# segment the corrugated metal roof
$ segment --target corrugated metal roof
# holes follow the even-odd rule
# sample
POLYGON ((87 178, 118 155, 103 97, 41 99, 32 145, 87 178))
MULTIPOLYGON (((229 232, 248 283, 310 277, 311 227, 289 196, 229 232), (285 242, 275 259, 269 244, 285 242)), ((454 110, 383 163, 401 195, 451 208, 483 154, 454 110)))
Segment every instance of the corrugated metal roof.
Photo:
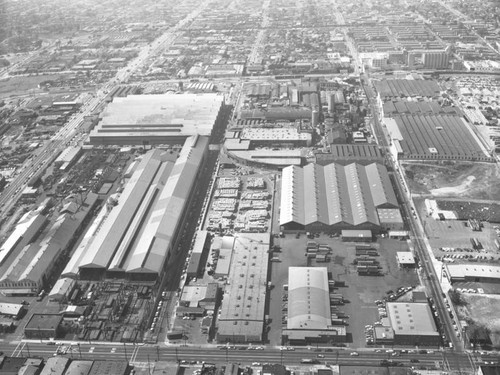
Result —
POLYGON ((307 199, 303 199, 304 205, 303 213, 304 213, 303 221, 309 223, 313 223, 319 221, 320 217, 318 206, 318 198, 317 194, 318 190, 317 185, 317 171, 316 165, 312 163, 297 171, 302 174, 303 178, 302 177, 303 189, 300 191, 305 194, 307 191, 307 199))
POLYGON ((65 214, 60 215, 41 241, 25 247, 13 261, 8 269, 2 276, 2 281, 7 280, 14 282, 30 281, 41 285, 43 276, 58 258, 62 250, 66 248, 83 221, 86 217, 97 201, 98 195, 90 192, 86 197, 85 204, 80 207, 80 211, 73 215, 65 214))
POLYGON ((133 272, 140 268, 159 273, 170 250, 170 240, 174 238, 178 228, 180 219, 186 207, 187 200, 195 183, 195 179, 203 157, 208 147, 208 137, 202 137, 194 136, 187 139, 164 187, 159 194, 153 213, 145 225, 148 229, 137 239, 126 268, 126 272, 133 272))
POLYGON ((92 222, 84 237, 73 254, 66 266, 61 275, 63 277, 70 277, 74 278, 77 277, 79 270, 79 266, 82 260, 85 255, 102 223, 107 216, 107 208, 105 205, 101 210, 97 216, 92 222))
POLYGON ((143 225, 145 218, 148 220, 158 212, 161 208, 156 200, 160 190, 169 176, 174 164, 169 162, 161 164, 153 182, 141 203, 116 252, 109 266, 110 271, 111 269, 121 270, 128 268, 124 263, 128 258, 129 253, 134 243, 136 238, 143 238, 146 236, 154 236, 156 228, 153 226, 143 225))
POLYGON ((454 114, 446 114, 428 115, 417 114, 400 116, 394 118, 402 138, 400 143, 406 158, 423 158, 438 159, 457 158, 464 160, 475 160, 478 158, 490 158, 486 151, 480 145, 477 138, 466 124, 464 119, 454 114))
POLYGON ((152 152, 145 154, 143 158, 130 180, 125 187, 119 199, 119 204, 113 208, 108 217, 102 226, 79 266, 81 268, 107 268, 126 232, 136 214, 139 206, 147 192, 161 164, 159 157, 160 150, 155 150, 152 152))
POLYGON ((299 224, 306 225, 318 222, 328 225, 344 223, 356 226, 368 222, 378 226, 379 222, 376 207, 397 207, 397 202, 386 170, 382 165, 374 163, 364 166, 354 163, 343 166, 339 164, 333 163, 325 166, 314 164, 307 165, 303 168, 292 166, 284 168, 282 176, 282 187, 280 225, 295 222, 299 224))
POLYGON ((387 174, 384 166, 375 163, 366 166, 364 170, 365 170, 373 202, 376 207, 398 207, 397 199, 388 174, 387 174))
POLYGON ((288 286, 288 314, 287 329, 326 329, 331 323, 331 319, 327 270, 325 267, 289 267, 288 286))
POLYGON ((61 278, 56 281, 56 282, 49 294, 49 297, 61 296, 65 296, 68 295, 71 290, 74 286, 76 281, 70 278, 61 278))
POLYGON ((25 213, 18 222, 14 230, 0 248, 0 264, 4 264, 3 263, 16 247, 20 248, 26 246, 32 240, 34 236, 47 220, 45 216, 35 211, 30 211, 25 213))
POLYGON ((339 179, 337 165, 335 164, 330 164, 325 166, 324 181, 325 185, 324 194, 326 198, 323 202, 326 203, 324 206, 328 214, 326 222, 334 224, 344 221, 344 216, 342 210, 342 204, 339 189, 339 179))
POLYGON ((304 212, 303 205, 303 201, 301 197, 302 193, 302 179, 297 181, 302 175, 301 168, 294 166, 289 166, 291 167, 284 168, 282 173, 281 190, 280 219, 280 226, 291 222, 302 223, 304 222, 303 213, 304 212))

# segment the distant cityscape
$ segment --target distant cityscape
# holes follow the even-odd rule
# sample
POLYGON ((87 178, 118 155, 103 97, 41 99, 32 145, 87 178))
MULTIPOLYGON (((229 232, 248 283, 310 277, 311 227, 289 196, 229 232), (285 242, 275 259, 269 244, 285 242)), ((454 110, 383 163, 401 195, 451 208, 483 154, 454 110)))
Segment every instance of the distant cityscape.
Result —
POLYGON ((0 11, 0 374, 25 375, 306 375, 374 375, 445 374, 495 375, 500 373, 500 3, 496 1, 424 0, 337 1, 229 0, 60 1, 3 0, 0 11))

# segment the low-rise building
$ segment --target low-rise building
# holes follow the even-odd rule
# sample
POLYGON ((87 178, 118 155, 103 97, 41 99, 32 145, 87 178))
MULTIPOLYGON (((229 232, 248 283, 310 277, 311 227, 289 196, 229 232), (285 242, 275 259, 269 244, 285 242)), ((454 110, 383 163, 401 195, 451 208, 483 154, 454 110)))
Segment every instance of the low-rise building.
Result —
POLYGON ((65 372, 69 365, 70 359, 65 357, 59 356, 55 356, 57 357, 50 357, 45 364, 45 365, 40 375, 61 375, 65 374, 65 372))
POLYGON ((400 345, 423 346, 440 346, 441 339, 434 320, 430 307, 428 303, 396 302, 389 302, 386 305, 390 325, 394 332, 394 345, 400 345))
POLYGON ((42 339, 57 338, 61 330, 61 324, 63 317, 58 314, 33 314, 26 325, 24 331, 26 338, 33 339, 42 339))
POLYGON ((24 307, 22 304, 8 303, 2 303, 4 302, 0 303, 0 315, 11 317, 15 319, 17 319, 21 317, 24 311, 24 307))
POLYGON ((481 264, 446 264, 445 268, 448 279, 452 282, 477 282, 500 283, 500 266, 489 265, 481 264))
POLYGON ((402 267, 406 267, 410 268, 411 267, 415 267, 416 263, 415 264, 415 259, 412 253, 408 251, 406 252, 397 252, 397 261, 399 266, 402 267))

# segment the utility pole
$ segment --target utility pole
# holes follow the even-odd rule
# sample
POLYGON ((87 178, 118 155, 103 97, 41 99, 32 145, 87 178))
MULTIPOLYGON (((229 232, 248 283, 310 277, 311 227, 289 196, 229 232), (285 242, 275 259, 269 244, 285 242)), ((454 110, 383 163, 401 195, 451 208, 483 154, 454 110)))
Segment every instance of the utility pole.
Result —
POLYGON ((128 364, 128 357, 126 347, 125 341, 123 344, 124 346, 124 352, 125 360, 128 364))
POLYGON ((31 356, 29 348, 29 345, 30 344, 26 343, 27 353, 28 351, 28 357, 32 357, 31 356))
POLYGON ((157 344, 156 348, 157 356, 157 361, 159 361, 159 347, 157 344))

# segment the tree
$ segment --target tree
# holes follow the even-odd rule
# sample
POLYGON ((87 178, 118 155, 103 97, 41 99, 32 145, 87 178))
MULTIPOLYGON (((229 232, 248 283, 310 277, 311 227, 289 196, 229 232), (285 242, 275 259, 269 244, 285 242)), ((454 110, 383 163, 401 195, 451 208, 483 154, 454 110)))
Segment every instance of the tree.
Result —
POLYGON ((458 306, 462 306, 467 304, 466 303, 463 299, 460 292, 459 292, 455 289, 453 289, 449 291, 448 294, 452 303, 458 306))
POLYGON ((482 325, 477 324, 476 322, 472 322, 467 328, 467 333, 469 337, 469 340, 472 345, 474 351, 478 345, 482 345, 487 344, 490 340, 489 341, 490 330, 486 327, 482 325))

